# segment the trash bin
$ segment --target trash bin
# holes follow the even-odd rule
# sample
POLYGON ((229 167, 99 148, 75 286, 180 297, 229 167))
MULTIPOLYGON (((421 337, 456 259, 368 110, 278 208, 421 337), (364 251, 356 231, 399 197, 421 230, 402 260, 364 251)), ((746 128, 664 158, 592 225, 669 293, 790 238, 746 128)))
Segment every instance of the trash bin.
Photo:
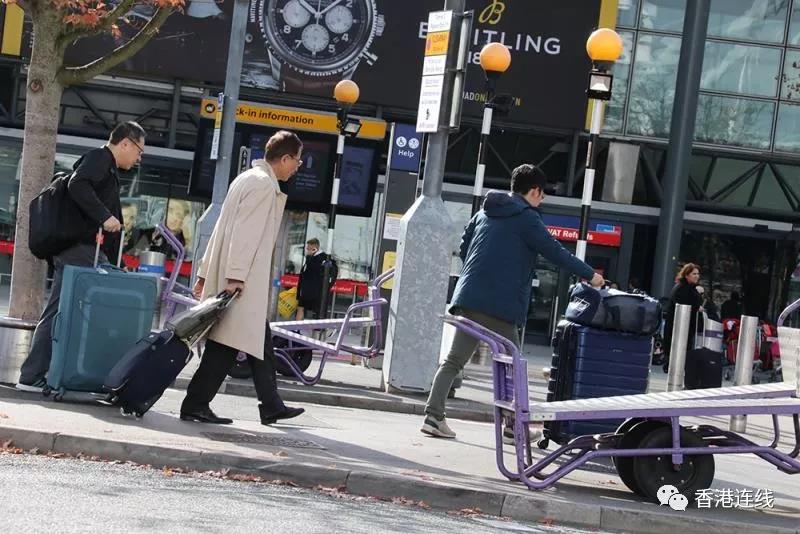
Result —
POLYGON ((28 354, 36 325, 36 321, 28 321, 7 317, 0 317, 0 383, 7 384, 15 384, 18 380, 21 366, 28 354))

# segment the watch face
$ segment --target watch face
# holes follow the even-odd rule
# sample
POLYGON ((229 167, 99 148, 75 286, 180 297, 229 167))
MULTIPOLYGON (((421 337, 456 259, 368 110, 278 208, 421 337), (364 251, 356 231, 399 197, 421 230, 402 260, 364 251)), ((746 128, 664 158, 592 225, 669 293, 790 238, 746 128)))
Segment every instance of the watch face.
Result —
POLYGON ((374 0, 259 0, 259 13, 261 30, 272 51, 291 68, 308 75, 319 76, 334 74, 346 71, 358 61, 362 52, 370 45, 375 35, 376 10, 374 0))

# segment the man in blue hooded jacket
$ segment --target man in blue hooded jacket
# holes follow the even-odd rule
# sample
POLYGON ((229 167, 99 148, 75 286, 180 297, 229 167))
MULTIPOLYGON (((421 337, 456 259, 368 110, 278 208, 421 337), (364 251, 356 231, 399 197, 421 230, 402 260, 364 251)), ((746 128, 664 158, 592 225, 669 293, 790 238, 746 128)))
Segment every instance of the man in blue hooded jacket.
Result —
MULTIPOLYGON (((460 248, 463 267, 453 295, 450 312, 468 318, 520 345, 518 329, 526 321, 537 255, 541 254, 557 266, 590 281, 593 286, 601 287, 604 279, 587 264, 573 255, 549 234, 538 208, 545 196, 546 177, 536 166, 525 164, 514 169, 511 179, 511 193, 493 192, 487 194, 482 210, 471 219, 464 231, 460 248)), ((456 434, 448 426, 445 417, 445 401, 455 377, 463 369, 479 342, 468 334, 457 331, 446 359, 436 373, 426 406, 426 417, 421 432, 435 437, 454 438, 456 434)))

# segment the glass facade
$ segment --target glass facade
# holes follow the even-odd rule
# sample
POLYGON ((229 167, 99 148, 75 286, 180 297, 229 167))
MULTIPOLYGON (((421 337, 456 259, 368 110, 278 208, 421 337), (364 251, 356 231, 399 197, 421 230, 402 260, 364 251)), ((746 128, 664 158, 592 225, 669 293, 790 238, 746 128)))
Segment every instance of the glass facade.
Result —
MULTIPOLYGON (((800 0, 712 0, 697 116, 695 140, 700 143, 753 150, 799 153, 800 143, 797 102, 800 98, 800 0)), ((625 0, 620 3, 617 26, 625 42, 626 53, 614 67, 615 79, 614 96, 609 108, 605 131, 634 136, 666 138, 669 133, 686 0, 625 0)))
MULTIPOLYGON (((186 248, 186 260, 191 262, 196 244, 195 239, 197 222, 206 207, 205 203, 195 201, 187 196, 189 170, 167 165, 157 165, 146 160, 142 165, 126 172, 120 172, 120 184, 122 205, 126 231, 126 243, 124 251, 128 256, 134 257, 144 250, 158 250, 174 257, 173 250, 165 243, 152 235, 156 224, 163 223, 179 238, 186 248)), ((0 203, 0 249, 0 284, 8 284, 6 278, 10 276, 16 214, 16 202, 19 186, 19 164, 21 156, 21 146, 12 142, 0 142, 0 203)), ((70 171, 81 155, 60 150, 56 155, 54 171, 70 171)))

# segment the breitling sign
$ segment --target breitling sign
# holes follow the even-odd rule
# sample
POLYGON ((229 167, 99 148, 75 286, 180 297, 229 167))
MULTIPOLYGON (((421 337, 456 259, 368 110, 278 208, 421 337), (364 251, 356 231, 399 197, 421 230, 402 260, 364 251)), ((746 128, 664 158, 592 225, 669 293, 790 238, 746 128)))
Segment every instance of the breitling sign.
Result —
MULTIPOLYGON (((242 82, 247 86, 330 98, 334 85, 344 78, 356 81, 361 89, 361 102, 408 109, 417 109, 420 79, 436 70, 434 62, 427 61, 423 72, 423 58, 439 57, 446 48, 449 36, 446 32, 428 32, 428 14, 432 7, 430 0, 252 0, 247 34, 242 82)), ((508 118, 515 122, 574 128, 583 126, 586 105, 585 86, 590 64, 585 51, 585 41, 598 24, 601 0, 467 0, 467 8, 477 13, 470 39, 469 70, 466 81, 464 114, 477 116, 481 115, 484 78, 479 65, 479 52, 488 42, 502 42, 512 51, 512 67, 501 80, 497 90, 513 94, 515 106, 508 118)))

